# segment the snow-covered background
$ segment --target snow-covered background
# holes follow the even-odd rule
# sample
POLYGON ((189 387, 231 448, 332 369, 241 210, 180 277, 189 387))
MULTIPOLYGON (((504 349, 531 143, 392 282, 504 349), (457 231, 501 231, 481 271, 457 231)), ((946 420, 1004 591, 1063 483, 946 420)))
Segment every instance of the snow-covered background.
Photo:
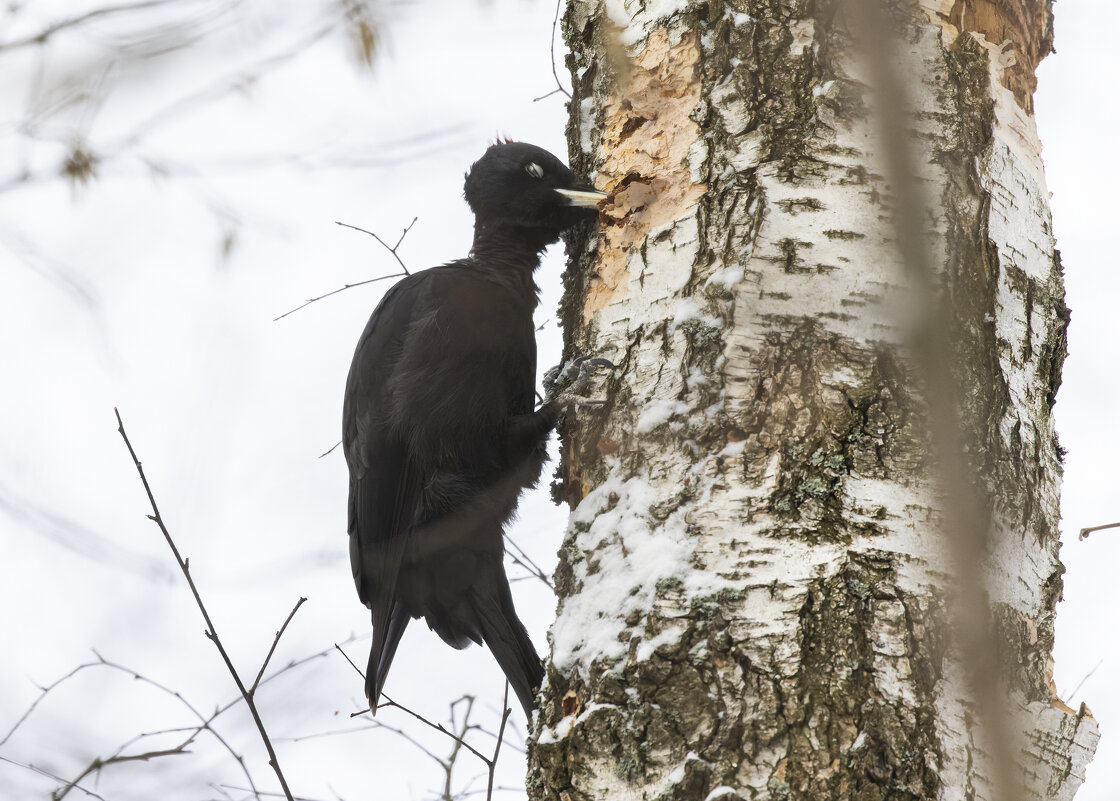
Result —
MULTIPOLYGON (((331 645, 358 635, 347 651, 363 666, 370 625, 349 578, 345 531, 345 466, 339 450, 319 459, 339 438, 342 386, 357 335, 389 281, 349 290, 274 323, 273 318, 315 295, 396 270, 395 260, 369 236, 333 224, 339 219, 394 240, 418 216, 399 253, 416 270, 457 257, 470 245, 471 219, 461 199, 462 174, 498 131, 564 153, 564 96, 533 100, 555 88, 550 61, 554 0, 383 0, 370 6, 376 38, 372 67, 361 63, 340 3, 323 0, 156 0, 146 17, 162 26, 122 28, 120 13, 60 32, 44 46, 2 47, 98 4, 81 0, 40 0, 0 11, 0 594, 0 742, 46 684, 100 655, 178 691, 204 715, 237 696, 156 527, 112 416, 118 406, 159 501, 233 659, 251 680, 286 614, 300 596, 308 597, 279 645, 273 667, 323 650, 328 653, 264 686, 257 699, 294 793, 311 799, 422 799, 441 791, 445 778, 439 765, 399 735, 348 715, 362 707, 361 681, 331 645), (80 187, 58 177, 59 164, 79 139, 99 158, 94 181, 80 187)), ((1118 637, 1120 531, 1076 541, 1079 527, 1120 520, 1115 453, 1120 452, 1115 308, 1120 281, 1111 259, 1112 199, 1120 168, 1104 151, 1120 126, 1120 114, 1100 88, 1117 64, 1100 32, 1120 28, 1120 8, 1109 0, 1065 0, 1057 5, 1057 53, 1042 63, 1037 107, 1073 319, 1058 421, 1068 456, 1064 494, 1066 590, 1059 612, 1056 682, 1068 702, 1088 702, 1105 732, 1079 801, 1115 801, 1120 792, 1120 641, 1118 637)), ((67 780, 135 735, 195 723, 181 702, 114 669, 98 666, 58 686, 0 750, 0 799, 42 798, 58 783, 14 763, 32 764, 67 780)), ((399 650, 387 687, 391 696, 434 720, 446 720, 450 701, 474 693, 479 725, 496 728, 502 675, 483 649, 452 652, 421 624, 413 624, 399 650)), ((83 783, 109 800, 243 797, 244 775, 222 746, 203 733, 188 755, 114 766, 83 783)), ((566 518, 542 488, 525 500, 512 536, 549 571, 566 518)), ((245 759, 262 791, 276 790, 263 749, 241 707, 220 716, 215 727, 245 759)), ((555 603, 545 584, 529 577, 514 584, 518 607, 542 654, 555 603)), ((515 732, 499 763, 500 797, 518 798, 523 772, 521 710, 514 710, 515 732)), ((556 247, 540 272, 542 324, 554 315, 564 255, 556 247)), ((394 709, 378 716, 441 756, 452 744, 394 709)), ((456 766, 453 788, 483 791, 482 763, 467 754, 456 766)), ((559 358, 559 331, 550 320, 539 334, 542 369, 559 358)), ((167 746, 168 735, 130 745, 126 752, 167 746)), ((489 752, 493 739, 476 731, 470 741, 489 752)))

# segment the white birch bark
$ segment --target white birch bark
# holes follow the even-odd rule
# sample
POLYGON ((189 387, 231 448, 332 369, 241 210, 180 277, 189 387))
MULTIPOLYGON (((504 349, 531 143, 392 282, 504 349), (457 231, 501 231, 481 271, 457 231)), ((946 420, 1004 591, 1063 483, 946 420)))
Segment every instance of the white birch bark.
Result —
MULTIPOLYGON (((572 240, 582 271, 572 271, 564 309, 569 352, 606 356, 620 367, 601 387, 609 402, 566 423, 560 495, 575 506, 561 555, 549 677, 530 757, 530 793, 536 799, 992 799, 989 763, 962 657, 944 626, 952 566, 939 522, 945 516, 914 367, 904 344, 912 304, 891 215, 892 193, 868 86, 874 82, 835 5, 805 0, 573 0, 564 19, 575 83, 570 139, 576 158, 612 196, 593 241, 572 240)), ((1060 461, 1050 414, 1064 356, 1067 314, 1031 101, 1035 67, 1050 48, 1052 20, 1045 0, 924 0, 911 6, 899 69, 907 80, 916 169, 931 210, 924 227, 957 321, 958 393, 974 469, 990 506, 993 549, 985 571, 1021 742, 1012 749, 1033 798, 1072 799, 1099 737, 1093 717, 1062 704, 1049 677, 1055 605, 1062 591, 1057 522, 1060 461)))

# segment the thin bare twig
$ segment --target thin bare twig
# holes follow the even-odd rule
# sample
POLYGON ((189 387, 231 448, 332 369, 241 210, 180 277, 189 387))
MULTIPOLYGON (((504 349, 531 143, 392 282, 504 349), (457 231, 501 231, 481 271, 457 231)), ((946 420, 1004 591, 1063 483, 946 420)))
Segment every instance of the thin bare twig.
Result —
POLYGON ((21 39, 0 43, 0 50, 13 50, 28 46, 44 44, 49 38, 62 31, 79 26, 95 18, 122 13, 146 10, 175 2, 177 0, 144 0, 141 2, 106 6, 92 10, 47 26, 39 32, 21 39))
POLYGON ((1103 664, 1104 660, 1102 657, 1098 662, 1078 683, 1071 692, 1061 694, 1061 698, 1068 698, 1070 703, 1072 704, 1075 695, 1099 668, 1103 664))
MULTIPOLYGON (((246 775, 247 780, 252 784, 252 778, 245 767, 243 760, 210 724, 224 709, 217 712, 208 718, 202 715, 191 703, 178 692, 126 666, 107 660, 95 650, 96 661, 83 663, 48 685, 40 687, 40 694, 0 741, 0 746, 4 745, 33 713, 46 696, 59 686, 83 671, 92 668, 103 667, 130 675, 135 680, 149 685, 177 699, 200 721, 199 725, 192 727, 184 727, 180 730, 192 732, 187 742, 193 741, 203 730, 208 731, 234 758, 241 766, 246 775)), ((76 787, 85 792, 78 784, 82 776, 70 782, 59 778, 59 783, 70 788, 76 787)), ((147 735, 141 735, 123 744, 117 751, 118 757, 125 748, 147 735)), ((178 730, 167 730, 151 734, 173 733, 178 730)), ((107 760, 101 760, 101 767, 111 763, 107 760)), ((56 794, 56 798, 61 798, 65 791, 60 795, 56 794)), ((89 773, 88 768, 83 776, 89 773)))
POLYGON ((345 285, 330 292, 312 298, 273 319, 274 323, 302 309, 311 304, 349 289, 372 283, 399 277, 407 274, 401 273, 395 273, 393 274, 379 277, 345 285))
MULTIPOLYGON (((35 701, 9 734, 9 736, 23 723, 46 694, 62 683, 85 669, 96 667, 103 667, 126 674, 134 680, 148 685, 176 699, 192 714, 198 719, 199 724, 192 727, 182 727, 181 731, 190 733, 180 746, 184 748, 196 739, 204 731, 208 732, 230 755, 238 764, 245 776, 248 783, 255 789, 255 784, 242 756, 236 752, 230 744, 212 725, 216 718, 231 707, 233 703, 226 705, 209 716, 205 716, 179 692, 131 668, 105 659, 99 652, 93 650, 97 661, 82 664, 60 679, 45 688, 39 698, 35 701)), ((134 737, 120 746, 113 756, 120 756, 125 748, 146 737, 166 733, 175 733, 180 730, 170 729, 163 732, 155 732, 134 737)), ((119 760, 108 760, 97 758, 93 763, 101 762, 97 770, 119 760)), ((60 784, 68 784, 84 791, 77 783, 79 779, 69 783, 61 779, 60 784)), ((55 801, 63 797, 69 790, 55 792, 55 801)))
POLYGON ((404 228, 396 243, 390 246, 374 232, 346 223, 336 221, 336 225, 359 231, 370 235, 388 251, 396 260, 401 268, 401 272, 344 285, 337 289, 307 300, 300 305, 282 314, 272 321, 278 321, 302 309, 311 304, 349 289, 372 283, 399 277, 412 275, 411 273, 397 252, 406 236, 419 218, 415 216, 412 221, 404 228))
MULTIPOLYGON (((232 798, 225 790, 232 790, 240 792, 248 792, 248 788, 239 787, 235 785, 225 784, 219 785, 210 785, 216 790, 220 792, 228 798, 232 798)), ((283 794, 275 792, 262 791, 256 795, 259 797, 265 797, 284 798, 283 794)), ((321 800, 302 796, 294 796, 291 801, 319 801, 321 800)))
MULTIPOLYGON (((339 646, 335 644, 330 647, 321 650, 315 653, 296 660, 289 661, 284 667, 280 668, 261 681, 259 686, 264 686, 281 675, 316 659, 324 658, 339 646)), ((244 698, 239 695, 220 708, 214 713, 213 717, 217 717, 242 702, 244 698)), ((353 634, 341 644, 349 644, 360 638, 353 634)))
MULTIPOLYGON (((405 706, 394 701, 386 694, 382 693, 383 703, 378 704, 377 708, 395 707, 405 712, 431 728, 457 741, 485 763, 489 764, 489 760, 482 754, 468 743, 458 737, 441 724, 434 723, 421 715, 405 706)), ((347 661, 364 679, 364 675, 360 669, 339 645, 335 643, 335 647, 347 661)), ((351 718, 370 713, 368 708, 350 714, 351 718)))
POLYGON ((101 662, 90 662, 78 665, 66 674, 53 682, 45 686, 39 686, 40 694, 31 704, 0 741, 0 746, 5 745, 8 741, 35 710, 48 694, 55 688, 85 669, 97 666, 101 662))
MULTIPOLYGON (((166 729, 158 731, 142 733, 121 745, 115 755, 119 755, 123 750, 144 738, 177 733, 190 733, 184 745, 196 739, 201 732, 206 731, 229 753, 238 764, 244 774, 251 793, 258 799, 267 794, 257 790, 254 780, 243 758, 213 726, 215 720, 245 699, 240 695, 217 709, 209 717, 205 716, 178 692, 127 667, 104 659, 100 654, 94 651, 98 661, 84 664, 50 686, 47 691, 69 678, 81 669, 102 666, 129 674, 134 679, 150 685, 176 698, 200 721, 199 725, 166 729)), ((290 662, 257 683, 259 688, 287 672, 330 653, 331 647, 290 662)), ((351 643, 358 638, 352 634, 344 643, 351 643)), ((20 723, 30 714, 30 710, 21 718, 20 723)), ((110 763, 103 759, 101 768, 110 763)), ((38 704, 40 697, 31 708, 38 704)), ((77 789, 86 790, 78 785, 77 789)), ((60 784, 66 783, 60 779, 60 784)))
MULTIPOLYGON (((335 643, 333 647, 337 650, 363 679, 364 681, 365 675, 361 670, 350 658, 338 643, 335 643)), ((353 717, 360 713, 355 713, 350 716, 353 717)))
POLYGON ((533 98, 531 102, 537 102, 541 100, 546 99, 556 94, 562 93, 570 96, 567 91, 561 88, 557 88, 539 96, 533 98))
MULTIPOLYGON (((227 801, 234 801, 233 797, 221 786, 213 783, 207 785, 218 793, 227 801)), ((258 798, 260 797, 258 793, 258 798)))
POLYGON ((85 778, 89 775, 98 772, 105 767, 114 764, 138 761, 146 762, 159 757, 191 754, 185 747, 193 738, 172 748, 127 755, 117 754, 105 759, 95 758, 79 776, 67 784, 60 790, 52 794, 52 801, 60 801, 85 778))
POLYGON ((511 537, 508 533, 502 532, 506 542, 516 550, 517 554, 506 551, 514 563, 529 571, 533 577, 542 581, 545 585, 554 590, 553 584, 546 574, 511 537))
POLYGON ((246 688, 239 674, 218 635, 204 603, 190 573, 189 560, 182 557, 170 533, 162 519, 155 498, 138 457, 126 433, 119 410, 114 409, 118 425, 118 431, 123 439, 139 475, 153 512, 148 518, 157 524, 186 579, 207 627, 205 634, 215 645, 238 689, 245 701, 264 744, 269 757, 269 763, 276 775, 288 801, 294 801, 268 734, 256 706, 252 691, 246 688))
POLYGON ((571 99, 572 95, 565 89, 559 78, 556 66, 555 46, 556 38, 556 31, 561 9, 561 0, 557 0, 553 23, 552 24, 550 46, 550 63, 552 72, 557 88, 540 97, 534 98, 533 103, 557 93, 561 93, 571 99))
POLYGON ((1096 531, 1120 527, 1120 522, 1107 524, 1090 527, 1082 528, 1079 534, 1079 540, 1084 540, 1092 533, 1096 531))
MULTIPOLYGON (((489 791, 485 789, 478 789, 476 790, 469 790, 460 792, 458 798, 463 799, 468 798, 486 793, 488 801, 490 797, 489 791)), ((522 787, 497 786, 493 788, 493 792, 509 792, 525 794, 526 788, 522 787)))
POLYGON ((410 715, 431 728, 442 733, 456 741, 489 766, 489 759, 484 755, 464 740, 456 735, 441 724, 434 723, 418 713, 401 704, 394 701, 384 693, 381 694, 385 702, 378 705, 378 709, 389 707, 394 707, 399 709, 410 715))
POLYGON ((302 604, 307 601, 307 597, 300 597, 280 628, 276 633, 271 646, 252 685, 249 689, 250 694, 255 693, 264 673, 281 637, 292 619, 302 604))
POLYGON ((473 728, 469 721, 475 700, 474 696, 463 696, 451 704, 449 717, 452 727, 454 727, 455 711, 459 703, 466 701, 466 709, 461 726, 457 731, 454 744, 450 755, 445 759, 439 760, 445 772, 445 780, 442 800, 447 801, 453 801, 452 790, 453 772, 462 747, 465 743, 465 736, 473 728))
POLYGON ((509 683, 506 679, 503 697, 503 712, 493 755, 488 764, 487 801, 491 800, 494 787, 494 775, 498 757, 502 745, 506 724, 511 713, 511 709, 508 704, 509 683))
MULTIPOLYGON (((512 711, 508 704, 509 683, 507 679, 503 694, 503 712, 492 757, 487 757, 466 741, 466 734, 472 730, 478 730, 488 734, 481 727, 468 723, 474 700, 474 696, 463 696, 451 704, 450 724, 455 728, 455 707, 466 700, 467 708, 461 728, 456 732, 451 731, 441 724, 433 722, 416 712, 394 701, 383 692, 381 696, 384 701, 376 708, 396 707, 433 729, 452 739, 455 744, 449 757, 445 760, 436 757, 422 745, 401 730, 378 723, 384 727, 399 734, 442 765, 446 773, 443 799, 452 799, 450 791, 453 768, 461 747, 469 751, 486 765, 488 778, 487 801, 491 801, 493 790, 494 775, 498 757, 503 744, 505 728, 512 711)), ((335 647, 358 674, 365 678, 361 670, 336 642, 335 647)), ((351 714, 351 718, 370 713, 368 708, 351 714)))
POLYGON ((415 216, 412 221, 403 229, 401 234, 396 243, 391 247, 375 233, 359 227, 336 220, 336 225, 342 226, 368 234, 389 251, 397 261, 405 275, 411 274, 407 267, 397 252, 398 249, 407 235, 419 218, 415 216))
MULTIPOLYGON (((66 783, 66 780, 60 776, 32 763, 25 763, 0 755, 0 762, 4 762, 27 770, 57 782, 61 785, 66 783)), ((106 801, 102 796, 91 790, 85 787, 77 787, 83 792, 90 797, 102 801, 106 801)))

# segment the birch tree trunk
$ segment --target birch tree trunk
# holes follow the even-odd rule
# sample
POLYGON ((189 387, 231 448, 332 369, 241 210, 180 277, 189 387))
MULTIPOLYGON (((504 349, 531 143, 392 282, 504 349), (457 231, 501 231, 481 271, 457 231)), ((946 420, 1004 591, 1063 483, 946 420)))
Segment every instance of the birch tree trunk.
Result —
POLYGON ((1022 798, 1072 799, 1099 737, 1094 719, 1061 703, 1050 677, 1055 607, 1062 588, 1057 526, 1060 456, 1050 415, 1065 353, 1066 308, 1032 109, 1035 67, 1052 45, 1048 0, 926 0, 893 4, 891 23, 903 33, 894 59, 909 102, 907 143, 927 212, 920 222, 939 291, 922 298, 907 279, 882 133, 873 112, 871 68, 842 7, 827 0, 571 0, 564 23, 575 87, 568 138, 576 162, 611 195, 594 236, 568 242, 575 259, 563 307, 568 353, 605 356, 620 368, 599 387, 607 401, 565 421, 559 495, 574 506, 557 577, 560 601, 543 704, 530 754, 530 794, 533 799, 665 799, 705 801, 744 799, 994 799, 993 753, 1008 753, 1028 788, 1022 798), (955 501, 939 482, 928 400, 909 342, 908 320, 941 299, 951 315, 955 386, 947 388, 958 405, 972 473, 985 507, 982 571, 1011 721, 1009 742, 987 742, 976 685, 948 609, 956 570, 942 525, 955 501))

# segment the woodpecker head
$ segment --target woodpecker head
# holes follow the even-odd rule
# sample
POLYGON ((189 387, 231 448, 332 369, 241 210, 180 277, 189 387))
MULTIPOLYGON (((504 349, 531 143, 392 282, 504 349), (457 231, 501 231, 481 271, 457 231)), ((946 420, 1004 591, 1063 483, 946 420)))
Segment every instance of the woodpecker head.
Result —
POLYGON ((491 227, 495 226, 533 229, 536 236, 554 242, 562 231, 585 219, 593 219, 597 213, 597 203, 607 195, 580 179, 559 159, 541 148, 526 143, 506 141, 491 146, 466 175, 464 196, 476 217, 476 226, 491 227))

